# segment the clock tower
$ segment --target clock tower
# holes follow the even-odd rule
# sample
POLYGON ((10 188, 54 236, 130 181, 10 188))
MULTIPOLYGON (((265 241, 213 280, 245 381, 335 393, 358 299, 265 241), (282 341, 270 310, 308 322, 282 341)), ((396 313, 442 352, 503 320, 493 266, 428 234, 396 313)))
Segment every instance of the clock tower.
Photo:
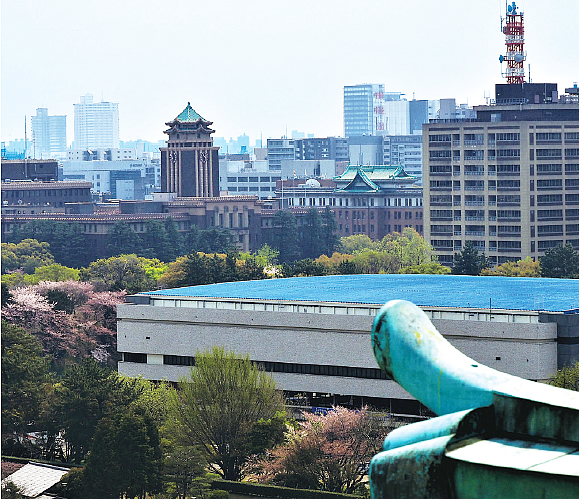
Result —
POLYGON ((201 117, 189 104, 173 121, 165 123, 169 128, 163 132, 168 135, 167 147, 161 148, 161 192, 175 192, 180 197, 219 197, 219 172, 218 147, 214 146, 211 135, 215 131, 208 127, 213 123, 201 117))

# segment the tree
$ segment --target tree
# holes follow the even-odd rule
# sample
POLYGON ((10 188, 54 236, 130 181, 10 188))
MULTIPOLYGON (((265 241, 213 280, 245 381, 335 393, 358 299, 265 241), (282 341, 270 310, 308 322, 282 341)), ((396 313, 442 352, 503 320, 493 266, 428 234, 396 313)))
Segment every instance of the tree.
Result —
POLYGON ((579 391, 579 362, 577 362, 572 366, 566 366, 561 369, 557 371, 556 375, 550 380, 550 385, 575 391, 579 391))
POLYGON ((451 270, 447 267, 437 262, 431 262, 429 263, 424 263, 416 265, 412 265, 404 267, 398 272, 401 274, 437 274, 441 275, 450 274, 451 270))
POLYGON ((300 253, 302 259, 311 259, 316 258, 322 254, 322 220, 317 208, 310 208, 306 213, 304 220, 304 224, 301 228, 301 234, 300 253))
POLYGON ((275 241, 273 245, 279 252, 279 258, 280 262, 289 262, 297 260, 300 253, 299 244, 299 240, 296 217, 291 212, 280 210, 275 213, 273 223, 275 229, 274 233, 275 241))
POLYGON ((2 440, 23 434, 36 427, 44 404, 44 387, 49 382, 48 365, 48 359, 42 356, 42 347, 39 341, 23 329, 2 320, 1 331, 1 381, 2 417, 2 440))
POLYGON ((196 354, 195 367, 191 369, 190 377, 180 379, 178 395, 171 407, 171 414, 174 424, 171 430, 179 441, 185 445, 198 446, 204 455, 211 469, 227 480, 240 480, 243 475, 242 467, 250 454, 261 452, 265 443, 269 446, 283 436, 279 415, 284 409, 282 397, 278 391, 272 378, 252 364, 248 357, 239 356, 232 352, 226 352, 221 348, 214 347, 211 351, 196 354), (256 447, 255 433, 263 431, 263 425, 268 425, 274 437, 256 447))
POLYGON ((523 260, 520 260, 516 262, 510 261, 492 268, 486 268, 481 271, 481 275, 492 276, 519 277, 541 277, 541 271, 539 261, 533 261, 532 257, 528 257, 523 260))
POLYGON ((544 255, 539 258, 542 277, 559 278, 575 278, 579 277, 579 253, 575 251, 569 242, 564 246, 561 244, 554 248, 550 248, 545 251, 544 255))
POLYGON ((54 282, 71 280, 76 281, 80 280, 80 271, 76 269, 64 266, 56 263, 35 268, 34 274, 24 277, 24 282, 27 284, 36 284, 42 281, 52 281, 54 282))
POLYGON ((83 281, 90 281, 94 283, 100 283, 106 290, 113 291, 118 291, 125 290, 130 294, 151 290, 155 288, 157 283, 153 278, 148 275, 146 269, 153 261, 149 259, 138 257, 134 254, 122 255, 105 259, 101 259, 91 262, 89 266, 81 271, 81 276, 83 281))
POLYGON ((321 242, 321 254, 332 255, 339 244, 339 238, 336 234, 338 227, 334 214, 329 207, 326 207, 322 213, 321 242))
POLYGON ((174 484, 174 488, 178 499, 184 499, 190 495, 194 484, 200 478, 205 476, 205 460, 201 453, 196 447, 190 446, 185 446, 174 445, 165 449, 164 464, 164 468, 166 476, 166 480, 174 484))
POLYGON ((139 235, 132 230, 130 224, 126 222, 120 221, 114 224, 108 231, 107 238, 108 239, 107 250, 108 255, 113 256, 135 254, 139 251, 141 242, 139 235))
POLYGON ((287 443, 276 448, 258 463, 257 468, 261 470, 260 481, 296 488, 307 488, 352 494, 358 491, 367 473, 367 464, 380 447, 389 429, 370 416, 365 408, 357 412, 341 407, 335 407, 325 415, 303 414, 306 420, 295 435, 290 435, 287 443))
POLYGON ((50 251, 50 245, 46 242, 40 242, 35 239, 25 239, 16 244, 12 243, 1 243, 1 260, 2 272, 13 271, 21 268, 27 274, 33 273, 37 267, 54 263, 54 258, 50 251))
POLYGON ((342 253, 353 255, 362 251, 366 249, 376 249, 377 245, 375 242, 370 239, 370 237, 364 234, 359 234, 341 238, 339 242, 341 254, 342 253))
POLYGON ((147 415, 133 410, 127 412, 104 418, 98 423, 90 453, 87 459, 84 472, 87 496, 91 498, 117 499, 123 497, 132 499, 136 497, 143 499, 149 494, 162 491, 163 478, 162 469, 163 463, 158 429, 154 421, 147 415))
POLYGON ((463 250, 459 253, 454 253, 454 264, 452 270, 452 274, 465 275, 480 275, 483 269, 487 268, 491 265, 484 253, 479 253, 472 241, 466 241, 463 250))

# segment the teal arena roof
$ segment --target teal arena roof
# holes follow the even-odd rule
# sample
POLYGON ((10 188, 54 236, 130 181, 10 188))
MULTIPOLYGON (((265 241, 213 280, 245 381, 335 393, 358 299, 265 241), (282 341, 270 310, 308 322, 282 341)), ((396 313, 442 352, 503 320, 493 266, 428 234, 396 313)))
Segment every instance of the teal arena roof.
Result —
POLYGON ((348 275, 288 278, 233 282, 177 288, 148 292, 140 295, 171 297, 197 297, 297 301, 355 303, 380 305, 392 299, 404 299, 424 307, 438 307, 522 310, 534 310, 556 312, 579 312, 579 280, 563 279, 491 277, 483 276, 424 275, 410 275, 391 274, 387 275, 348 275))

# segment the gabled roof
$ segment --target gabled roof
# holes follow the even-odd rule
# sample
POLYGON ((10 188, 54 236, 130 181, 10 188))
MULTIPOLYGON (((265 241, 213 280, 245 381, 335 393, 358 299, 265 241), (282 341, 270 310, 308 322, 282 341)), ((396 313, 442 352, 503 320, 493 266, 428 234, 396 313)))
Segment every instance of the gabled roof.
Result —
POLYGON ((379 184, 383 182, 392 182, 401 181, 405 183, 413 183, 417 178, 407 174, 400 165, 387 166, 383 165, 375 165, 359 166, 349 165, 343 174, 332 179, 339 184, 338 190, 362 190, 366 191, 371 190, 380 190, 381 186, 379 184))
POLYGON ((4 479, 1 484, 12 482, 19 487, 25 497, 35 498, 56 484, 70 469, 43 464, 30 462, 15 472, 4 479))
POLYGON ((206 122, 208 121, 202 117, 191 107, 190 102, 188 102, 187 107, 174 119, 182 123, 192 123, 200 120, 206 122))
POLYGON ((361 190, 366 191, 370 190, 377 191, 379 190, 379 186, 373 182, 363 170, 358 170, 355 175, 353 179, 345 186, 340 188, 340 190, 352 191, 357 190, 361 190))

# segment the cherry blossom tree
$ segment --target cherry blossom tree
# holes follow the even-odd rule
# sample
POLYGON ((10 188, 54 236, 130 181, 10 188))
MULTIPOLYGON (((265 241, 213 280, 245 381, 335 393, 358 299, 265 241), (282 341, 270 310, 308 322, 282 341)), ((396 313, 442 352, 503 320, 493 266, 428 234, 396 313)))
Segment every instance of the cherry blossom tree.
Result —
POLYGON ((261 482, 297 488, 306 488, 345 493, 353 493, 361 487, 371 458, 379 451, 384 438, 392 427, 370 415, 366 408, 357 411, 339 407, 335 407, 324 415, 319 415, 304 413, 306 419, 297 430, 288 434, 286 443, 272 450, 266 458, 253 463, 253 471, 261 482))

